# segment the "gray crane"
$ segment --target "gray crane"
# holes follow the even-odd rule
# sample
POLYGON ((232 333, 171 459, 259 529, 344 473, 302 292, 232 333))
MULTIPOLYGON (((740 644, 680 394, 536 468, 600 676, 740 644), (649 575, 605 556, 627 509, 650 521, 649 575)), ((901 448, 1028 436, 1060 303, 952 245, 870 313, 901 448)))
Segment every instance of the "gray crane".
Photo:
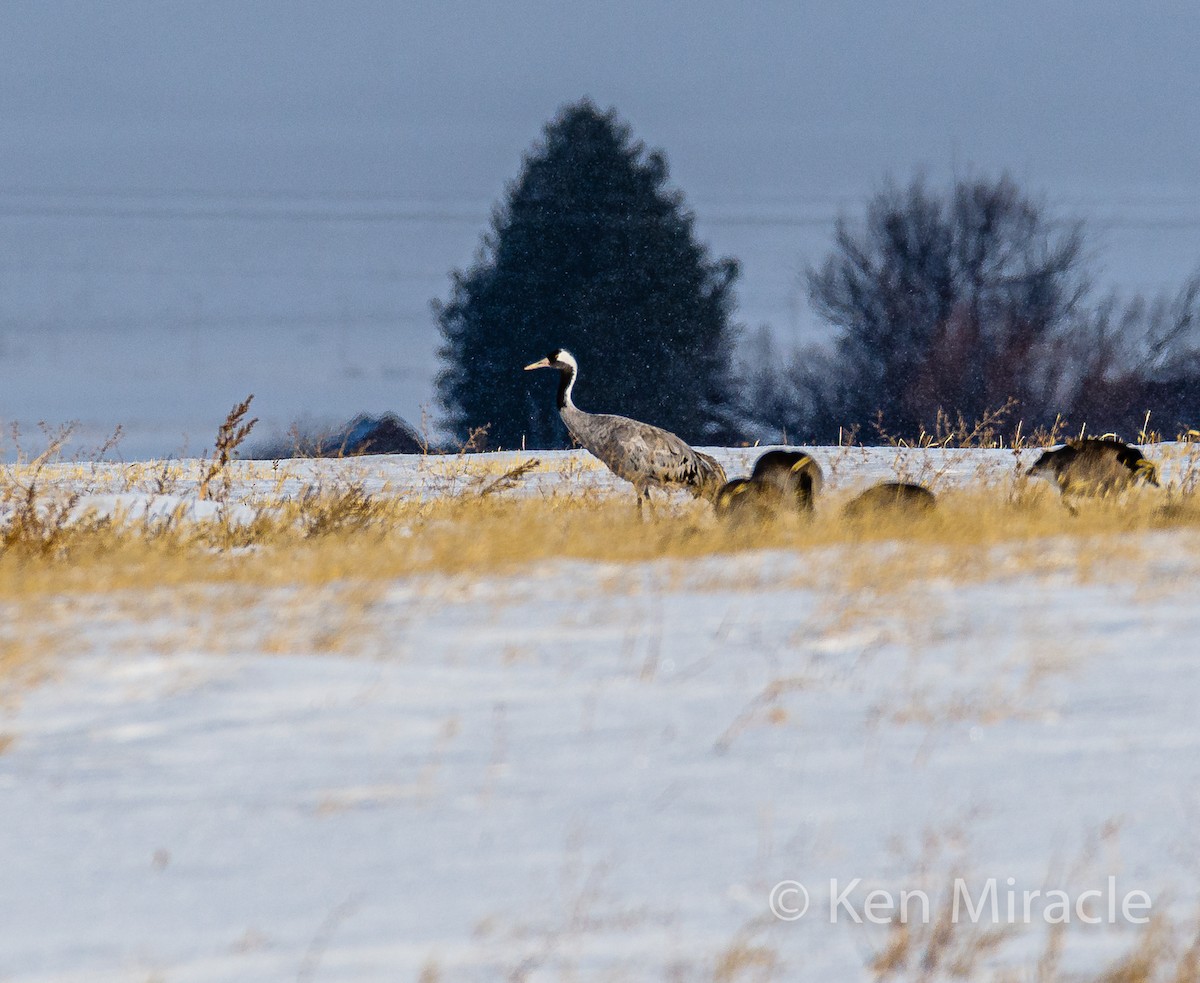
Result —
POLYGON ((570 396, 578 373, 578 363, 569 351, 557 348, 544 358, 525 366, 526 371, 545 368, 556 369, 560 374, 557 398, 559 412, 569 432, 576 442, 603 462, 617 476, 632 483, 636 491, 638 508, 641 513, 643 500, 650 505, 649 487, 679 487, 700 498, 712 500, 727 478, 723 469, 715 459, 692 448, 679 437, 659 427, 618 415, 589 413, 576 408, 570 396))

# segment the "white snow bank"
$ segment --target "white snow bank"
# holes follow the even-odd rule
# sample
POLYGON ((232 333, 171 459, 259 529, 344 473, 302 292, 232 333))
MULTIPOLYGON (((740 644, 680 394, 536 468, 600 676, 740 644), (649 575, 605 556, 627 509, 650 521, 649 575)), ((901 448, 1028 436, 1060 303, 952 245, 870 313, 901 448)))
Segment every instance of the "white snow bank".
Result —
POLYGON ((123 522, 147 523, 151 525, 184 522, 225 522, 234 526, 245 526, 254 522, 257 512, 247 505, 235 503, 229 504, 177 495, 160 495, 133 493, 119 494, 95 494, 82 496, 71 511, 71 519, 75 521, 105 519, 123 522))
MULTIPOLYGON (((1016 576, 982 584, 914 583, 876 600, 793 586, 809 559, 789 552, 631 566, 559 564, 501 580, 427 579, 401 582, 341 627, 330 612, 283 593, 260 595, 222 648, 195 633, 195 612, 145 617, 115 602, 77 609, 83 649, 57 680, 29 694, 4 726, 17 740, 0 759, 1 973, 13 980, 413 979, 430 966, 453 980, 707 977, 718 954, 744 931, 780 958, 780 980, 857 979, 882 927, 828 922, 830 878, 893 890, 923 885, 919 858, 929 833, 944 840, 931 873, 1007 878, 1036 889, 1058 874, 1081 890, 1111 874, 1161 901, 1191 897, 1195 875, 1179 863, 1200 848, 1200 733, 1195 726, 1200 608, 1193 603, 1196 542, 1162 535, 1154 545, 1173 561, 1139 585, 1016 576), (769 917, 769 889, 784 878, 809 884, 813 912, 794 924, 769 917), (313 620, 287 656, 267 655, 289 604, 313 620), (333 629, 354 658, 316 654, 319 634, 333 629)), ((1128 929, 1072 935, 1074 960, 1091 964, 1132 937, 1128 929)), ((1036 927, 1017 948, 1041 945, 1036 927)))

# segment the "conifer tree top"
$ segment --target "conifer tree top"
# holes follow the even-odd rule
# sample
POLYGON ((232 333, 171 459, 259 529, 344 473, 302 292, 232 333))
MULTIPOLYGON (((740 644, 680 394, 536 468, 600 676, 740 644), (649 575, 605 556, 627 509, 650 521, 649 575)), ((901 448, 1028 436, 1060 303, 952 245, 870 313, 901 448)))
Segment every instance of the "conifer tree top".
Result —
POLYGON ((726 398, 732 341, 729 319, 736 266, 731 260, 713 262, 692 234, 692 219, 679 192, 667 188, 668 169, 662 153, 648 152, 612 110, 603 112, 587 99, 563 107, 523 159, 520 176, 507 187, 505 201, 497 207, 475 266, 455 275, 452 301, 434 307, 445 339, 439 390, 450 428, 457 432, 490 423, 490 446, 556 446, 566 437, 540 384, 519 371, 533 354, 568 346, 595 367, 580 394, 597 411, 620 410, 698 439, 714 436, 715 407, 726 398))

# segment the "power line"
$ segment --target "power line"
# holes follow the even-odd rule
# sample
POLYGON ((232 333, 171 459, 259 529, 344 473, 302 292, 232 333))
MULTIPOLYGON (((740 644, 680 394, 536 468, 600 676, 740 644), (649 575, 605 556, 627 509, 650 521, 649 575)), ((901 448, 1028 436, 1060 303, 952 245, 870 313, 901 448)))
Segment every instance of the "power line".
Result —
POLYGON ((86 265, 67 265, 59 263, 0 263, 0 273, 90 276, 98 274, 128 276, 235 279, 250 281, 276 279, 309 281, 316 279, 327 281, 429 282, 444 281, 450 276, 447 271, 426 272, 391 269, 315 269, 302 267, 293 269, 213 268, 205 266, 191 268, 141 267, 93 262, 90 257, 86 265))
POLYGON ((133 220, 251 221, 316 223, 320 222, 349 223, 403 222, 441 224, 465 224, 476 225, 487 220, 485 216, 444 211, 383 209, 338 212, 313 209, 206 209, 159 207, 148 207, 21 205, 0 204, 0 218, 91 218, 133 220))
MULTIPOLYGON (((487 197, 456 194, 414 196, 392 192, 357 190, 286 190, 255 188, 240 189, 93 187, 71 186, 11 186, 0 188, 0 197, 31 197, 75 199, 157 199, 295 201, 374 202, 444 204, 473 209, 485 208, 491 200, 487 197)), ((747 192, 743 194, 726 192, 720 197, 701 192, 690 195, 693 200, 720 207, 751 204, 830 205, 853 208, 869 200, 873 192, 747 192)), ((1044 196, 1056 208, 1102 205, 1164 207, 1200 204, 1199 184, 1194 191, 1152 192, 1071 192, 1044 196)))
MULTIPOLYGON (((357 224, 422 224, 483 226, 489 221, 487 216, 425 210, 359 210, 338 212, 312 209, 198 209, 159 207, 130 208, 110 207, 62 207, 43 205, 17 206, 0 204, 0 218, 48 218, 168 221, 223 221, 310 224, 328 223, 357 224)), ((753 213, 694 216, 696 223, 708 227, 830 228, 836 223, 839 215, 752 214, 753 213)), ((1091 224, 1102 230, 1183 230, 1200 228, 1200 215, 1167 218, 1145 218, 1130 216, 1113 216, 1091 220, 1091 224)))

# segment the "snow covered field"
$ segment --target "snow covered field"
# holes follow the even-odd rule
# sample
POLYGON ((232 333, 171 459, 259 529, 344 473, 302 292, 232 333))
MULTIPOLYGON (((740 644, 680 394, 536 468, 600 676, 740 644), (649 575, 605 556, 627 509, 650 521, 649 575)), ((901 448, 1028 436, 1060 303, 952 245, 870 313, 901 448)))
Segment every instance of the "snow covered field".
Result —
MULTIPOLYGON (((55 621, 29 625, 30 597, 4 597, 4 644, 45 646, 44 679, 11 691, 0 718, 0 981, 418 980, 870 980, 869 963, 897 936, 863 917, 868 891, 924 890, 934 901, 959 876, 975 899, 996 879, 1005 927, 1005 891, 1104 891, 1071 912, 1064 965, 1095 970, 1137 942, 1138 924, 1082 924, 1078 912, 1106 921, 1107 894, 1145 891, 1154 914, 1187 920, 1200 874, 1200 731, 1197 727, 1200 530, 1186 527, 1075 535, 1064 512, 1063 535, 924 564, 936 548, 889 540, 741 551, 631 563, 558 559, 499 571, 420 574, 320 588, 180 585, 39 597, 55 621), (772 888, 788 880, 805 885, 811 904, 797 921, 771 914, 772 888)), ((988 480, 1002 495, 1018 464, 1009 451, 821 450, 832 500, 881 477, 934 477, 940 491, 988 480)), ((413 457, 297 464, 317 476, 351 468, 378 494, 445 493, 444 478, 413 457)), ((546 454, 517 494, 551 495, 581 483, 633 499, 627 487, 569 452, 546 454)), ((996 965, 1032 967, 1053 933, 1037 912, 966 975, 984 980, 996 965)), ((98 512, 154 502, 141 492, 89 499, 98 512)), ((730 474, 745 473, 757 450, 718 451, 730 474)), ((968 951, 977 928, 957 926, 968 951)))

